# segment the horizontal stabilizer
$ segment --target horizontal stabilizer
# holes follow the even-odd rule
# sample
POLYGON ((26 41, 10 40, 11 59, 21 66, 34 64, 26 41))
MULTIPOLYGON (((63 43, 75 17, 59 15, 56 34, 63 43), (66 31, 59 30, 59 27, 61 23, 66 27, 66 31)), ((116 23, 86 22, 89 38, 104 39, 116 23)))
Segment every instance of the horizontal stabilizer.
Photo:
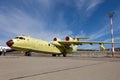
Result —
POLYGON ((79 40, 90 39, 86 37, 76 37, 72 39, 79 41, 79 40))

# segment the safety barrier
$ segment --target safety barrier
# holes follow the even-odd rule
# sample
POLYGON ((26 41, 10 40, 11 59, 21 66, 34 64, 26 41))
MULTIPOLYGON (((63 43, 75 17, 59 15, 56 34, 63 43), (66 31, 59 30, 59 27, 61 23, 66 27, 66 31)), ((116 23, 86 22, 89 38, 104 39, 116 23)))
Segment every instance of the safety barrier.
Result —
MULTIPOLYGON (((77 56, 90 57, 112 57, 112 52, 110 51, 78 51, 78 52, 70 54, 70 56, 77 56)), ((114 58, 115 57, 120 57, 120 51, 116 51, 115 54, 114 58)))

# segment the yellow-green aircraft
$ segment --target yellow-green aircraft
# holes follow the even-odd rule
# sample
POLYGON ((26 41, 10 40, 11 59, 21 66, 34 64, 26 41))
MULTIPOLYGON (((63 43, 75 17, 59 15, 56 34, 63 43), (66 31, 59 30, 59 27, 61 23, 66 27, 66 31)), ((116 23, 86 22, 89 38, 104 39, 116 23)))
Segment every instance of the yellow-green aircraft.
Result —
POLYGON ((105 50, 104 45, 105 44, 113 44, 110 42, 83 42, 82 40, 82 42, 79 40, 84 39, 88 39, 86 38, 81 38, 75 37, 77 38, 72 38, 68 36, 64 39, 66 40, 61 40, 57 38, 54 38, 52 43, 49 43, 49 42, 37 39, 27 36, 19 36, 17 37, 16 37, 6 42, 6 44, 10 47, 15 50, 25 51, 25 56, 31 56, 31 52, 38 52, 49 53, 53 55, 51 56, 56 56, 56 55, 60 56, 62 54, 65 58, 67 54, 67 53, 76 52, 77 50, 78 45, 87 44, 91 44, 89 45, 96 44, 100 44, 100 50, 105 50))

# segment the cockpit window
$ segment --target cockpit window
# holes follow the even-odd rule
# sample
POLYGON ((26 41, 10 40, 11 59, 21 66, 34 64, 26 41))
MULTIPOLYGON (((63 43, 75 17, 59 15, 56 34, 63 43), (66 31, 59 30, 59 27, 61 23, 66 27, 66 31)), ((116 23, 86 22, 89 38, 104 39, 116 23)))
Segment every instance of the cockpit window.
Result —
POLYGON ((24 40, 26 39, 23 37, 15 37, 15 39, 19 39, 24 40))
POLYGON ((19 37, 15 37, 15 39, 19 39, 19 37))
POLYGON ((18 38, 21 39, 25 40, 25 38, 21 37, 18 38))

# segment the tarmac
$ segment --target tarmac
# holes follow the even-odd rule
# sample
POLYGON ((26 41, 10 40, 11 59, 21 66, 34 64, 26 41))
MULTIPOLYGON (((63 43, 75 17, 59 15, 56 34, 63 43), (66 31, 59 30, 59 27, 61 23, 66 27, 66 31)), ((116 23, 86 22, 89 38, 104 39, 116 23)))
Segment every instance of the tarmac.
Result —
POLYGON ((62 57, 58 57, 44 56, 40 56, 36 57, 36 56, 31 57, 23 56, 15 56, 10 55, 6 56, 0 56, 0 80, 120 80, 120 58, 92 58, 76 56, 62 57))

